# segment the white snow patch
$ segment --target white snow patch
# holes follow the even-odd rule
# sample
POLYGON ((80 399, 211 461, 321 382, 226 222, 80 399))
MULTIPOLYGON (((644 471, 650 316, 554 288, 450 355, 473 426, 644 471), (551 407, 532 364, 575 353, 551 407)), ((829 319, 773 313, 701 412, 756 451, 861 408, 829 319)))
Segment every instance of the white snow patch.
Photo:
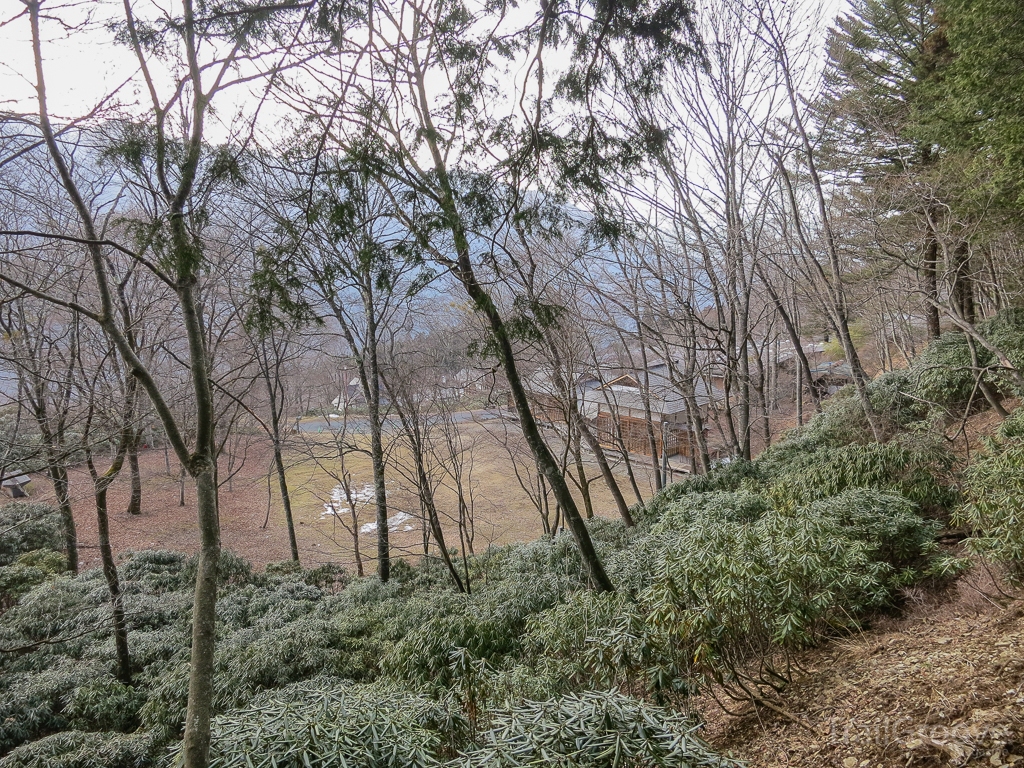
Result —
MULTIPOLYGON (((406 521, 412 519, 412 516, 404 512, 399 512, 388 518, 388 528, 389 532, 397 532, 400 526, 406 521)), ((377 522, 367 523, 360 527, 360 533, 368 534, 377 531, 377 522)), ((405 526, 404 530, 412 530, 412 526, 405 526)))
MULTIPOLYGON (((341 484, 332 489, 331 502, 324 504, 324 510, 321 516, 322 518, 339 514, 347 510, 347 500, 345 496, 344 488, 341 484)), ((374 486, 371 484, 366 484, 361 488, 352 492, 352 499, 354 503, 358 505, 367 503, 373 500, 375 496, 374 486)))
POLYGON ((388 519, 388 529, 392 532, 396 532, 400 526, 408 520, 412 519, 412 516, 404 512, 399 512, 388 519))
MULTIPOLYGON (((347 501, 343 486, 339 485, 332 490, 331 502, 325 504, 321 518, 337 515, 347 511, 347 501)), ((361 488, 352 492, 352 500, 356 505, 367 504, 375 501, 375 490, 373 484, 366 484, 361 488)), ((412 519, 412 515, 404 512, 399 512, 388 518, 388 530, 396 533, 403 524, 412 519)), ((369 522, 359 527, 359 532, 363 534, 371 534, 377 530, 377 522, 369 522)), ((401 530, 408 531, 415 530, 412 525, 404 525, 401 530)))

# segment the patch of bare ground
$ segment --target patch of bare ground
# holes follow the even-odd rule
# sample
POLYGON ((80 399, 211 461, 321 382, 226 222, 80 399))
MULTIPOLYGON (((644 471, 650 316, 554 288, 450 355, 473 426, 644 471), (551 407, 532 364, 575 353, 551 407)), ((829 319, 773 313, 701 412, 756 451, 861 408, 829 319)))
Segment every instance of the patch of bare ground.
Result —
MULTIPOLYGON (((953 449, 959 457, 965 460, 972 460, 976 453, 985 449, 985 439, 991 437, 997 430, 1003 419, 994 409, 986 408, 950 425, 946 432, 952 443, 953 449)), ((1016 398, 1002 400, 1003 409, 1011 413, 1021 405, 1021 400, 1016 398)))
POLYGON ((901 619, 880 619, 870 629, 798 655, 802 671, 776 702, 790 716, 749 705, 729 716, 708 701, 704 710, 708 715, 705 735, 716 748, 763 768, 929 768, 941 766, 1024 766, 1024 603, 999 592, 986 571, 977 568, 943 593, 911 594, 916 603, 901 619))
MULTIPOLYGON (((290 558, 287 530, 268 440, 259 436, 248 436, 243 447, 234 446, 234 458, 221 458, 220 528, 223 547, 252 562, 258 568, 290 558)), ((127 467, 110 488, 108 499, 111 538, 115 556, 130 550, 165 549, 194 554, 199 550, 195 489, 190 477, 185 479, 185 506, 180 506, 179 468, 172 455, 168 463, 161 449, 140 452, 143 493, 142 515, 126 515, 130 491, 127 467)), ((495 436, 495 425, 469 422, 461 427, 465 443, 472 446, 472 460, 465 470, 474 514, 474 551, 479 554, 490 546, 536 539, 543 533, 540 516, 516 478, 509 454, 495 436)), ((297 445, 287 450, 288 477, 300 559, 305 568, 333 562, 355 572, 353 539, 342 523, 348 520, 347 508, 339 517, 325 512, 337 482, 330 474, 338 469, 328 461, 319 466, 297 445)), ((418 499, 413 483, 391 469, 388 484, 389 515, 410 515, 389 533, 394 556, 415 559, 423 553, 423 538, 418 499)), ((98 537, 91 482, 84 466, 71 470, 72 503, 80 542, 80 562, 83 569, 99 567, 98 537)), ((435 491, 448 547, 458 547, 457 496, 442 482, 435 491)), ((617 518, 616 508, 593 462, 587 461, 586 472, 594 479, 590 487, 596 516, 617 518)), ((356 451, 347 460, 355 490, 372 485, 372 468, 367 455, 356 451)), ((366 531, 360 535, 360 548, 367 573, 375 570, 376 534, 366 531)), ((52 501, 52 491, 43 477, 35 478, 33 500, 52 501)), ((371 500, 358 504, 359 526, 373 522, 375 506, 371 500)), ((649 471, 638 463, 635 467, 643 495, 652 493, 649 471)), ((628 502, 635 501, 621 465, 615 469, 628 502)), ((403 463, 402 446, 397 440, 389 454, 393 461, 403 463)), ((581 508, 583 498, 573 489, 581 508)))
MULTIPOLYGON (((164 549, 192 554, 198 552, 200 544, 194 483, 186 477, 185 486, 185 506, 179 506, 180 494, 178 468, 173 463, 168 474, 163 452, 158 450, 140 451, 140 468, 143 481, 142 513, 137 515, 126 514, 130 493, 128 471, 124 470, 109 490, 108 499, 111 542, 116 556, 129 550, 164 549)), ((252 446, 244 469, 228 483, 224 483, 220 497, 220 520, 222 545, 227 549, 260 565, 289 558, 288 538, 276 524, 263 525, 267 511, 266 474, 271 454, 265 445, 252 446)), ((70 474, 73 509, 79 538, 80 564, 83 569, 100 566, 97 526, 90 478, 85 468, 75 468, 70 474)), ((44 489, 39 498, 52 500, 52 491, 37 481, 35 485, 44 489)))

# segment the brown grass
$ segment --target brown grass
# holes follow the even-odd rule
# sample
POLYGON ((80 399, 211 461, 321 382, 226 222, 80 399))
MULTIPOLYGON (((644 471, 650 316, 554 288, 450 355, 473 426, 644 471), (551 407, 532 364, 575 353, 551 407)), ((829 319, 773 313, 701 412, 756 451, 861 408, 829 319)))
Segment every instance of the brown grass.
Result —
MULTIPOLYGON (((228 459, 221 460, 220 522, 223 546, 259 566, 290 558, 287 531, 276 476, 271 474, 271 450, 266 440, 253 436, 247 445, 244 465, 228 482, 228 459)), ((143 484, 143 513, 133 517, 125 514, 130 488, 125 470, 109 490, 111 539, 116 552, 156 548, 193 553, 199 548, 194 485, 186 479, 186 506, 179 507, 178 467, 171 457, 171 474, 167 473, 163 450, 144 450, 140 456, 143 484)), ((501 430, 494 421, 485 424, 469 422, 460 426, 464 442, 472 445, 472 482, 475 524, 474 552, 481 552, 491 545, 536 539, 543 532, 539 515, 515 477, 510 457, 493 433, 501 430)), ((325 462, 322 468, 297 446, 287 451, 288 477, 300 559, 307 567, 332 562, 354 570, 353 541, 338 519, 323 512, 335 483, 329 473, 337 471, 337 463, 325 462)), ((398 556, 418 557, 422 552, 422 535, 415 486, 396 468, 408 463, 408 453, 397 441, 389 452, 389 515, 404 511, 415 518, 405 523, 414 529, 390 533, 393 550, 398 556)), ((81 544, 80 556, 83 568, 99 566, 97 533, 91 485, 84 468, 72 471, 73 506, 81 544)), ((455 492, 442 487, 436 493, 448 547, 458 547, 457 506, 455 492)), ((596 515, 614 519, 617 511, 593 461, 586 464, 586 472, 594 477, 591 489, 596 515)), ((372 482, 372 470, 368 455, 356 453, 346 459, 355 489, 372 482)), ((361 534, 360 545, 367 571, 374 569, 375 534, 361 534)), ((651 492, 649 472, 637 465, 638 481, 645 496, 651 492)), ((615 469, 628 502, 636 501, 621 467, 615 469)), ((373 503, 359 506, 360 524, 374 521, 373 503)), ((44 482, 36 481, 37 499, 53 498, 44 482)), ((574 487, 581 510, 583 501, 574 487)))

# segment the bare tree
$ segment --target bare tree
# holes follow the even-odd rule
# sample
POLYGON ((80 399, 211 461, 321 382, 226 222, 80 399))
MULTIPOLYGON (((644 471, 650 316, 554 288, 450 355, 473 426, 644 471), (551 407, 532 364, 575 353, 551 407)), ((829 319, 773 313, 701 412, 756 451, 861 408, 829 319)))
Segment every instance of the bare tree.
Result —
MULTIPOLYGON (((74 462, 74 453, 79 449, 77 437, 71 435, 79 415, 73 407, 77 377, 76 361, 79 353, 81 327, 77 315, 15 290, 0 311, 0 327, 3 331, 5 342, 0 352, 6 362, 13 367, 17 376, 19 399, 31 414, 38 432, 46 472, 52 485, 61 516, 68 569, 77 574, 79 566, 77 531, 71 504, 69 468, 74 462)), ((78 286, 64 282, 59 289, 68 295, 78 296, 78 286)), ((51 274, 41 282, 55 282, 51 274)))
MULTIPOLYGON (((83 191, 82 167, 72 162, 74 147, 51 121, 44 70, 40 0, 25 0, 34 58, 37 100, 36 128, 51 169, 77 218, 77 227, 72 233, 41 230, 32 233, 37 240, 74 242, 83 246, 93 278, 95 298, 86 304, 51 291, 51 285, 29 282, 3 267, 0 277, 10 285, 98 325, 149 397, 181 464, 196 481, 201 546, 193 612, 192 657, 184 738, 184 763, 191 768, 208 764, 214 680, 215 609, 220 548, 217 470, 217 418, 212 371, 200 289, 203 277, 203 242, 201 229, 211 194, 237 167, 230 152, 212 153, 205 139, 207 116, 218 94, 234 84, 259 78, 281 62, 280 51, 272 61, 267 59, 268 48, 257 46, 257 34, 267 34, 266 9, 258 3, 246 6, 217 22, 199 15, 191 0, 184 0, 178 15, 153 25, 137 16, 137 8, 127 0, 118 27, 135 55, 149 108, 145 124, 124 124, 123 143, 109 148, 108 157, 117 161, 142 213, 149 204, 153 217, 138 216, 138 243, 115 242, 106 236, 95 198, 83 191), (121 321, 110 255, 124 257, 149 270, 173 292, 185 335, 196 425, 194 442, 188 443, 156 379, 131 344, 121 321), (239 73, 238 66, 244 65, 250 74, 239 73)), ((279 18, 306 15, 309 9, 276 11, 279 18)))
POLYGON ((868 378, 850 330, 851 310, 846 284, 847 262, 842 251, 841 234, 837 229, 826 183, 818 169, 818 152, 809 122, 810 118, 806 98, 799 92, 794 60, 807 56, 813 47, 813 38, 800 30, 815 27, 810 19, 801 19, 793 9, 775 9, 761 2, 758 6, 757 27, 758 35, 774 59, 789 107, 785 126, 794 140, 792 145, 783 144, 774 151, 776 165, 790 219, 789 234, 795 254, 803 261, 808 286, 813 292, 837 336, 852 372, 853 382, 875 440, 881 441, 884 436, 880 421, 867 393, 868 378), (786 164, 791 160, 804 172, 812 203, 805 206, 794 176, 795 169, 786 164))
POLYGON ((439 554, 459 592, 466 592, 470 589, 453 562, 444 535, 435 491, 440 482, 439 474, 433 460, 436 454, 437 432, 436 405, 442 398, 438 385, 438 369, 428 349, 424 351, 422 338, 407 338, 393 341, 388 345, 387 361, 380 371, 393 410, 399 421, 411 464, 408 473, 417 490, 421 512, 430 535, 437 545, 439 554))
MULTIPOLYGON (((348 398, 341 398, 332 405, 332 411, 322 410, 323 432, 300 432, 299 436, 304 453, 334 482, 331 497, 324 502, 325 512, 331 515, 333 523, 341 525, 350 538, 357 574, 364 577, 364 565, 360 542, 362 519, 360 508, 370 500, 365 497, 365 487, 357 485, 354 481, 349 463, 352 454, 370 454, 364 443, 360 443, 359 417, 353 417, 351 404, 348 398), (342 507, 347 508, 347 520, 342 507)), ((332 397, 338 392, 344 392, 347 379, 332 386, 325 396, 332 397)))
POLYGON ((131 662, 128 643, 128 632, 119 578, 110 538, 107 496, 109 488, 121 471, 130 445, 138 431, 135 408, 139 402, 134 389, 138 387, 137 381, 107 346, 102 335, 98 335, 91 347, 92 354, 89 359, 79 351, 76 359, 79 376, 79 391, 88 405, 82 435, 82 447, 92 483, 102 568, 111 600, 113 633, 119 680, 126 685, 132 685, 131 662), (94 444, 112 440, 114 446, 113 455, 106 469, 101 472, 97 464, 94 444))

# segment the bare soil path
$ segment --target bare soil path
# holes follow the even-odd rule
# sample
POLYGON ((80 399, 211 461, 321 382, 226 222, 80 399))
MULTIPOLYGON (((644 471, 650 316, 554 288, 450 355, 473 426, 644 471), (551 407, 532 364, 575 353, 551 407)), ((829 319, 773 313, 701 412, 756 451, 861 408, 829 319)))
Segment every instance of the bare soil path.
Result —
MULTIPOLYGON (((965 578, 954 595, 932 596, 901 620, 885 620, 873 629, 807 652, 800 659, 806 671, 780 698, 781 707, 807 725, 803 727, 769 710, 744 707, 737 717, 718 712, 710 717, 705 734, 718 749, 746 759, 759 768, 929 768, 941 766, 1024 766, 1024 605, 1018 600, 998 607, 977 590, 986 580, 977 574, 965 578)), ((982 589, 993 595, 990 582, 982 589)))

